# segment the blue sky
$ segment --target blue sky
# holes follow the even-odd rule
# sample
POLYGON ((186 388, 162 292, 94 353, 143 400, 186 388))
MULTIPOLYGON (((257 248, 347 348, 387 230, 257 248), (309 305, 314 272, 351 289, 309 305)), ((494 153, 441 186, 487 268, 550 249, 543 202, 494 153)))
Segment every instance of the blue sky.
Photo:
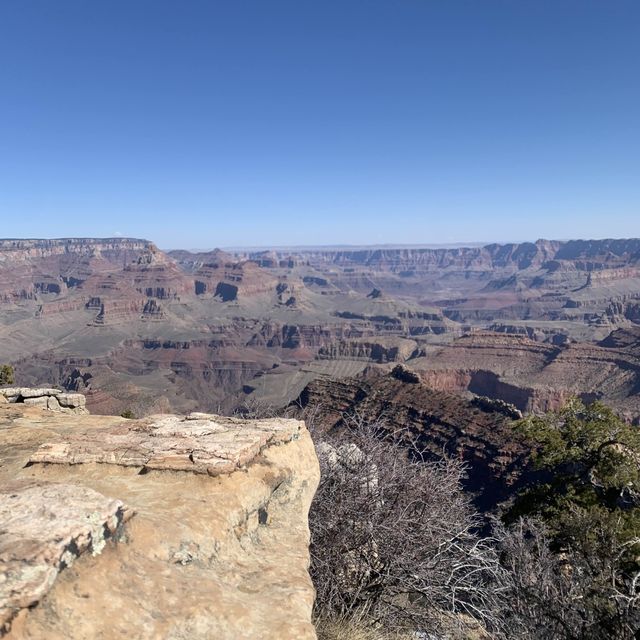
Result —
POLYGON ((0 237, 111 236, 117 234, 154 239, 163 248, 256 245, 485 242, 547 238, 640 236, 640 4, 634 0, 329 0, 127 1, 5 0, 0 3, 0 237))

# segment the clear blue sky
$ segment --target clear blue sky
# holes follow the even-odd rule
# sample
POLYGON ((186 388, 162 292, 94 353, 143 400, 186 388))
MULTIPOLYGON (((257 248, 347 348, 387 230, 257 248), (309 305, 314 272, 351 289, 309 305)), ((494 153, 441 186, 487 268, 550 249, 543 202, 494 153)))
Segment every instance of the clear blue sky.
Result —
POLYGON ((0 237, 110 236, 116 234, 154 239, 163 248, 245 245, 408 243, 640 236, 640 3, 635 0, 254 0, 200 1, 178 0, 1 0, 0 11, 0 237))

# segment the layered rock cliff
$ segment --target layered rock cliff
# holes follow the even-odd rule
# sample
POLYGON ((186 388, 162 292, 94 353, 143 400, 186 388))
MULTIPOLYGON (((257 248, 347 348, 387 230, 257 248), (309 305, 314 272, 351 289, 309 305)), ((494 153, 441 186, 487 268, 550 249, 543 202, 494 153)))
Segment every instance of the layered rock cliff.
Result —
POLYGON ((297 367, 313 361, 320 348, 329 347, 330 357, 340 360, 354 351, 364 360, 370 351, 347 346, 331 347, 335 342, 371 336, 437 335, 451 331, 454 325, 436 310, 426 310, 415 303, 340 293, 329 296, 306 286, 304 277, 283 273, 276 276, 250 261, 239 260, 218 250, 201 255, 175 251, 171 257, 146 240, 116 239, 0 240, 0 337, 2 362, 12 363, 22 384, 35 386, 53 382, 66 390, 86 392, 88 408, 94 413, 117 414, 128 410, 139 416, 167 410, 183 413, 193 410, 230 411, 242 400, 239 394, 265 372, 284 365, 297 367))
POLYGON ((310 619, 314 593, 308 573, 308 509, 320 474, 313 446, 303 423, 295 420, 248 421, 198 413, 185 417, 162 415, 137 421, 108 416, 62 415, 26 405, 5 403, 0 407, 0 634, 12 639, 82 640, 123 637, 145 639, 315 639, 310 619))
POLYGON ((440 248, 426 247, 395 247, 340 249, 279 250, 271 253, 270 260, 265 261, 263 252, 249 253, 248 257, 262 263, 266 267, 280 266, 281 261, 297 257, 299 261, 305 260, 313 264, 330 264, 344 266, 373 266, 377 269, 406 274, 410 271, 456 268, 494 270, 504 267, 510 267, 521 270, 531 267, 541 267, 551 260, 580 262, 583 269, 594 270, 615 267, 640 261, 640 239, 608 239, 604 240, 583 240, 559 241, 539 240, 535 242, 496 244, 471 247, 444 247, 440 248))
POLYGON ((598 344, 566 342, 558 344, 540 343, 521 335, 500 334, 489 332, 476 332, 461 337, 423 357, 412 360, 410 365, 431 388, 449 392, 467 391, 504 400, 527 412, 541 412, 557 409, 571 397, 576 396, 587 402, 598 399, 608 403, 630 421, 636 423, 640 421, 640 326, 616 330, 598 344))
POLYGON ((308 415, 317 429, 337 432, 348 431, 350 427, 350 416, 367 424, 376 424, 405 439, 412 446, 416 441, 435 459, 441 458, 443 453, 462 460, 469 465, 465 487, 474 494, 477 506, 483 510, 491 508, 514 493, 521 481, 526 463, 526 448, 513 431, 512 421, 521 415, 513 406, 483 398, 468 400, 452 394, 435 390, 420 381, 419 375, 397 364, 393 371, 386 375, 374 370, 361 377, 339 380, 317 379, 307 385, 291 409, 301 415, 308 415))
POLYGON ((470 247, 440 248, 416 247, 405 248, 319 249, 279 251, 266 260, 262 252, 244 254, 270 269, 281 270, 283 264, 292 263, 297 269, 314 268, 313 279, 341 289, 368 293, 372 287, 380 287, 390 295, 418 297, 442 308, 449 319, 466 322, 488 322, 500 319, 534 318, 558 321, 569 320, 583 322, 608 321, 603 312, 609 302, 625 303, 640 298, 640 239, 635 239, 608 240, 547 241, 501 244, 470 247))

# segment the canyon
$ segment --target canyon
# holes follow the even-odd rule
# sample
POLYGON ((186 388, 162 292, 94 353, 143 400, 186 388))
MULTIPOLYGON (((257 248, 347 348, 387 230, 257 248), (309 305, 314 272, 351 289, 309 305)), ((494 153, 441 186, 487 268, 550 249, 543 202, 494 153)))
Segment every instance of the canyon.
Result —
POLYGON ((640 419, 640 240, 549 241, 515 244, 446 248, 315 248, 223 252, 162 251, 148 240, 120 238, 100 239, 75 238, 54 240, 0 240, 0 362, 13 365, 20 386, 53 384, 68 393, 84 393, 91 413, 148 415, 153 413, 202 411, 228 413, 259 407, 278 409, 297 399, 309 383, 365 376, 374 368, 385 374, 400 362, 413 371, 431 388, 471 399, 475 394, 503 400, 526 412, 553 409, 571 396, 608 401, 631 422, 640 419))
POLYGON ((291 415, 304 419, 312 430, 348 438, 349 430, 361 424, 376 425, 382 432, 392 434, 412 450, 420 450, 423 459, 440 460, 445 454, 466 464, 465 488, 474 498, 476 508, 486 513, 515 493, 533 473, 528 464, 526 446, 514 434, 511 421, 523 415, 512 405, 480 396, 471 399, 461 398, 455 394, 433 389, 403 365, 396 365, 389 373, 371 369, 365 376, 338 380, 316 379, 308 385, 289 408, 291 415))

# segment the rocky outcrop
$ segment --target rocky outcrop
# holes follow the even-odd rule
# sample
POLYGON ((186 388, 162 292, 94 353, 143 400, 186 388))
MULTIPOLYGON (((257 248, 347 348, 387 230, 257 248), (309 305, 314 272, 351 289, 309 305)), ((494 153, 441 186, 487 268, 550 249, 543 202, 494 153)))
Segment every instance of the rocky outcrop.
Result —
POLYGON ((71 464, 98 463, 138 468, 139 473, 144 474, 152 470, 177 470, 212 476, 233 472, 253 460, 265 447, 291 441, 299 435, 301 424, 292 420, 265 420, 249 425, 244 421, 231 418, 213 417, 207 414, 194 413, 184 418, 173 416, 159 416, 139 421, 133 426, 129 423, 123 422, 98 431, 92 428, 77 432, 63 442, 45 443, 28 459, 28 464, 45 463, 71 464))
POLYGON ((142 318, 146 320, 162 320, 164 317, 164 313, 161 306, 153 299, 149 299, 145 304, 142 313, 142 318))
POLYGON ((47 410, 64 413, 86 414, 88 412, 86 408, 86 397, 80 393, 67 393, 55 388, 4 387, 6 388, 0 388, 0 396, 4 397, 9 403, 20 403, 33 406, 37 406, 47 410))
POLYGON ((108 499, 94 490, 72 484, 13 482, 0 488, 0 517, 2 524, 0 536, 0 636, 10 631, 12 620, 23 611, 38 604, 52 587, 59 573, 71 565, 80 556, 89 551, 94 555, 100 554, 109 539, 118 538, 124 524, 134 513, 120 501, 108 499))
POLYGON ((416 384, 421 382, 420 376, 406 367, 402 365, 396 365, 391 372, 391 375, 398 380, 407 383, 412 384, 416 384))
POLYGON ((519 420, 523 418, 523 413, 512 404, 505 402, 502 400, 489 398, 484 396, 477 396, 472 399, 472 404, 486 411, 494 411, 502 414, 513 420, 519 420))
POLYGON ((378 363, 397 362, 403 362, 420 353, 416 341, 397 337, 388 337, 382 336, 374 338, 362 338, 345 341, 340 341, 321 348, 318 353, 318 358, 341 358, 373 361, 378 363))
POLYGON ((483 332, 471 333, 433 351, 428 357, 412 360, 411 365, 425 383, 435 389, 450 392, 469 392, 514 404, 522 412, 541 412, 558 409, 571 397, 576 396, 587 402, 599 399, 604 400, 632 422, 640 419, 640 348, 640 330, 637 326, 613 331, 609 337, 596 344, 567 342, 560 344, 539 343, 524 336, 483 332))
POLYGON ((135 421, 108 416, 63 416, 20 404, 0 404, 0 513, 3 525, 0 532, 0 620, 7 638, 46 638, 50 640, 84 640, 116 637, 181 639, 315 639, 311 616, 314 592, 307 570, 309 562, 307 512, 319 478, 318 463, 305 424, 295 420, 249 421, 196 413, 185 418, 165 415, 135 421))
POLYGON ((176 251, 169 253, 171 257, 175 258, 183 270, 194 278, 194 294, 199 295, 212 295, 224 302, 234 301, 241 297, 247 297, 270 292, 275 292, 278 281, 269 273, 260 268, 254 261, 239 261, 232 256, 220 250, 204 253, 192 253, 184 251, 176 251))
POLYGON ((497 503, 509 497, 522 484, 528 450, 513 431, 512 420, 502 404, 495 406, 481 405, 452 394, 434 390, 420 381, 417 375, 398 364, 393 372, 386 375, 372 371, 368 376, 341 380, 316 379, 308 385, 291 407, 292 411, 312 416, 316 428, 339 434, 349 430, 349 416, 357 416, 357 420, 378 425, 404 440, 410 448, 416 441, 435 459, 441 458, 443 453, 466 462, 468 471, 465 487, 476 496, 476 506, 483 510, 495 507, 497 503))

